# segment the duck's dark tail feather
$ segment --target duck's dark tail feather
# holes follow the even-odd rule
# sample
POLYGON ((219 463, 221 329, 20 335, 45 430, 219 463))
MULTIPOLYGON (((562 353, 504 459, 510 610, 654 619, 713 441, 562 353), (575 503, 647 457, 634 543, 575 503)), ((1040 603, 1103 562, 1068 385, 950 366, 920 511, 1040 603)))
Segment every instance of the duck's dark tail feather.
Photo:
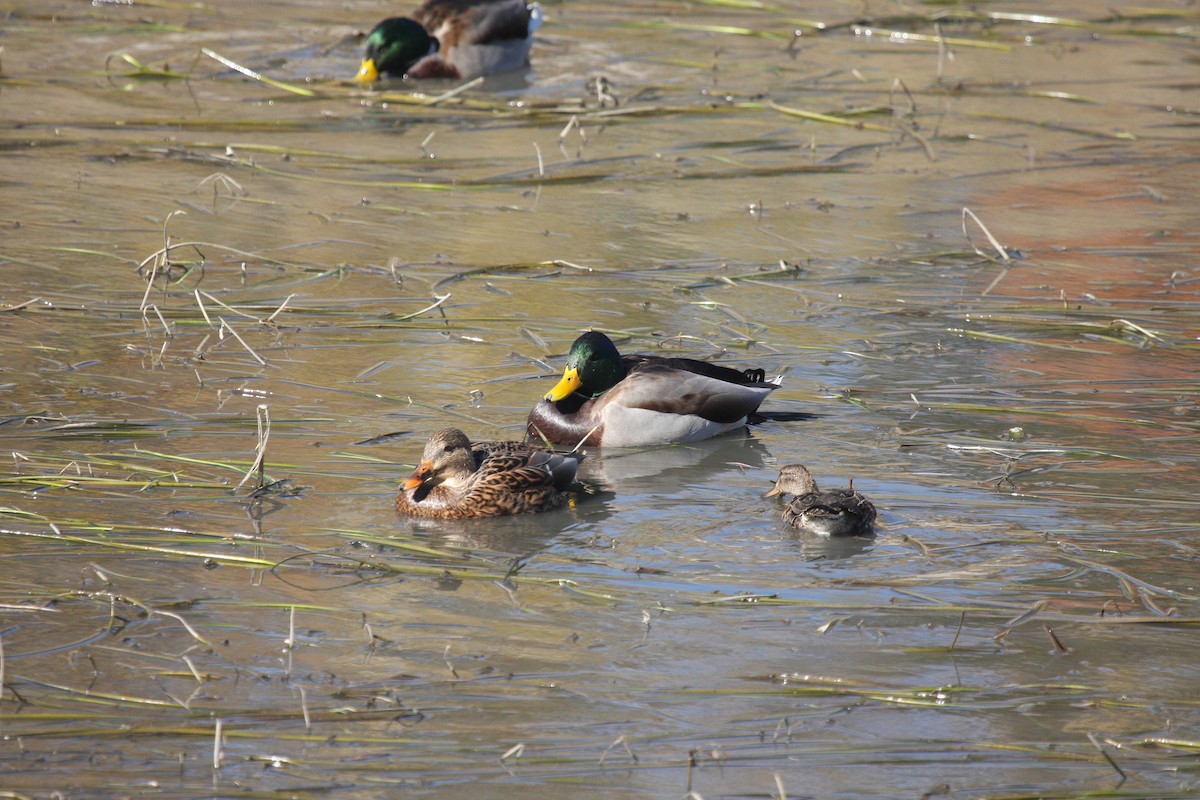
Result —
POLYGON ((560 491, 564 491, 574 482, 579 464, 585 457, 583 453, 564 453, 556 451, 553 452, 539 452, 532 455, 528 462, 529 466, 535 466, 546 470, 551 476, 554 487, 560 491))

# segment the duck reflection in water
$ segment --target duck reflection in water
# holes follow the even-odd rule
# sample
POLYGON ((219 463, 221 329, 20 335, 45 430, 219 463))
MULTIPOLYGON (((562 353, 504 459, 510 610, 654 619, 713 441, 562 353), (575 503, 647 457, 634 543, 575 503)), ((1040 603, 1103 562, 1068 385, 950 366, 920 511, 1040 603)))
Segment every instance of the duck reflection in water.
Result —
POLYGON ((763 468, 771 454, 763 443, 744 429, 705 441, 659 447, 641 448, 599 449, 589 451, 587 460, 580 468, 580 475, 611 490, 628 492, 632 494, 659 494, 677 496, 681 486, 690 483, 709 483, 715 475, 733 470, 753 470, 763 468))

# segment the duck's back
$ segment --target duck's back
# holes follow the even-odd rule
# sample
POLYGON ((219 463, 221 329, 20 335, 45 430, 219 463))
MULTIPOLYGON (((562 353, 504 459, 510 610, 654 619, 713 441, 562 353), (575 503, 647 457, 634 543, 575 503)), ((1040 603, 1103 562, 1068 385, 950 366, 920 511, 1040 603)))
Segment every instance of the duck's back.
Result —
POLYGON ((756 411, 766 397, 778 387, 778 383, 766 380, 762 370, 741 371, 692 359, 631 356, 632 361, 613 401, 625 406, 679 415, 694 415, 709 421, 724 424, 737 423, 756 411))
MULTIPOLYGON (((472 451, 477 461, 479 481, 524 470, 535 472, 540 476, 536 482, 545 483, 547 475, 549 485, 559 491, 564 491, 574 482, 579 463, 586 457, 581 453, 567 453, 549 450, 517 441, 475 443, 472 451)), ((533 479, 533 475, 523 473, 525 478, 533 479)))
POLYGON ((465 42, 470 43, 499 38, 523 38, 528 35, 531 10, 524 0, 428 0, 412 12, 411 18, 422 24, 430 34, 436 36, 438 29, 448 24, 450 20, 460 21, 473 36, 465 42))
POLYGON ((773 388, 778 384, 766 380, 765 371, 761 369, 738 370, 709 362, 688 358, 635 355, 622 355, 621 359, 627 373, 634 370, 672 369, 689 372, 737 385, 752 387, 769 387, 773 388))
POLYGON ((557 509, 566 503, 568 497, 564 492, 574 480, 580 456, 556 453, 530 447, 518 442, 491 443, 475 452, 484 454, 479 469, 461 503, 464 507, 478 510, 478 516, 495 516, 557 509))
POLYGON ((784 509, 784 519, 789 525, 824 536, 846 536, 867 535, 872 532, 876 514, 873 504, 857 491, 842 489, 809 492, 793 498, 784 509))

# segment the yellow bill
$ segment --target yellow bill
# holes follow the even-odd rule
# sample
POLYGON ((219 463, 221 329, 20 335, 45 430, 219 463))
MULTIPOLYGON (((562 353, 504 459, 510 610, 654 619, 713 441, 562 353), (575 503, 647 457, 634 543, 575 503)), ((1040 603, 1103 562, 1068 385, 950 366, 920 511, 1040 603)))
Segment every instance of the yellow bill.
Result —
POLYGON ((357 74, 355 80, 361 83, 369 83, 379 79, 379 73, 373 58, 368 58, 363 61, 357 74))
POLYGON ((567 397, 579 389, 582 385, 582 381, 576 368, 571 367, 566 369, 561 379, 544 397, 545 400, 552 402, 557 402, 567 397))

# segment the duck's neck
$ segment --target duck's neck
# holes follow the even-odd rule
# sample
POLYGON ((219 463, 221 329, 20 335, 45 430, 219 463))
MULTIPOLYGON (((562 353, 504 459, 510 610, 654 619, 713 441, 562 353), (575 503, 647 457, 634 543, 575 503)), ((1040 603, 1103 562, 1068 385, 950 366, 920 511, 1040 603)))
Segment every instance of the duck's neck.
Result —
POLYGON ((614 360, 597 361, 587 365, 582 375, 584 385, 591 391, 579 391, 578 393, 594 399, 599 397, 625 379, 628 371, 619 358, 614 360))
POLYGON ((603 430, 602 426, 596 428, 595 420, 587 412, 591 400, 581 405, 570 401, 578 395, 574 395, 556 403, 544 400, 538 402, 530 413, 527 428, 527 441, 540 444, 548 441, 555 444, 573 447, 581 443, 590 446, 599 446, 603 430))

